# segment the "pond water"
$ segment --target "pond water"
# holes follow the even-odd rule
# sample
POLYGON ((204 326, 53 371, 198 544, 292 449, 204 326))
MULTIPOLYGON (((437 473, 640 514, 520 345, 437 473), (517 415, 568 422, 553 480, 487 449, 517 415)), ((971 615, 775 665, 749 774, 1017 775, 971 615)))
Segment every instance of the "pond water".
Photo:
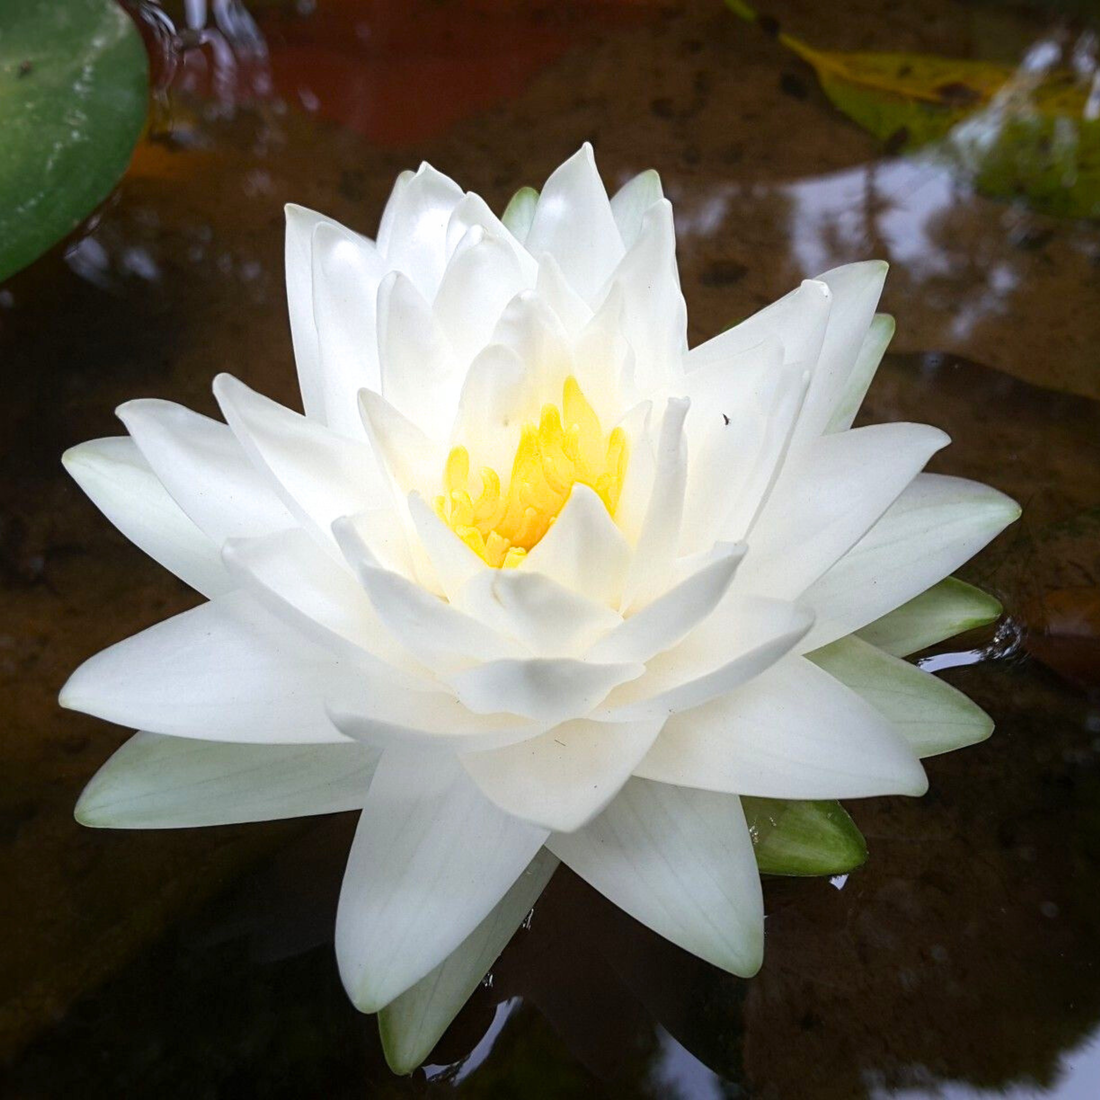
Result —
MULTIPOLYGON (((118 191, 81 233, 0 288, 0 356, 5 380, 0 478, 0 667, 5 701, 0 747, 0 1094, 15 1097, 585 1096, 845 1100, 1100 1096, 1100 223, 1045 215, 1023 191, 1010 201, 986 196, 953 166, 874 138, 830 104, 812 70, 774 38, 730 14, 719 0, 525 3, 505 0, 258 0, 136 8, 154 54, 155 117, 118 191), (931 468, 989 482, 1022 502, 1025 516, 962 572, 1005 602, 1005 622, 924 658, 997 719, 990 742, 928 762, 932 791, 922 800, 884 798, 848 804, 871 849, 867 866, 841 879, 766 881, 767 959, 752 982, 728 977, 647 932, 563 869, 421 1072, 397 1079, 386 1070, 374 1026, 345 1000, 330 943, 336 896, 354 821, 341 817, 172 833, 84 831, 71 818, 76 795, 127 732, 55 706, 67 672, 93 652, 195 603, 198 597, 122 539, 60 470, 67 445, 120 431, 111 410, 128 397, 161 396, 216 415, 209 379, 224 369, 285 404, 297 405, 282 276, 282 203, 295 200, 371 234, 395 173, 425 158, 501 209, 517 186, 538 183, 584 140, 592 140, 608 186, 655 166, 676 209, 679 255, 694 344, 827 267, 875 255, 893 264, 884 302, 899 330, 862 416, 937 423, 956 440, 931 468)), ((1089 4, 963 0, 773 0, 767 13, 816 48, 919 53, 1008 63, 1061 50, 1087 78, 1098 52, 1089 4)))

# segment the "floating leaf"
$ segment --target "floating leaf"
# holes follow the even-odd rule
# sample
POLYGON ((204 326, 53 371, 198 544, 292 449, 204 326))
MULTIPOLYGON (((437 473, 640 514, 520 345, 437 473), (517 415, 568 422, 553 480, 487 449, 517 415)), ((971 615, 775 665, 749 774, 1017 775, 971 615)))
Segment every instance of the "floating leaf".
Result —
POLYGON ((1075 217, 1100 217, 1100 119, 1088 108, 1092 80, 1068 69, 1032 70, 983 61, 898 53, 819 51, 785 32, 739 0, 726 0, 727 8, 775 35, 778 41, 813 68, 826 95, 837 108, 895 152, 931 146, 984 193, 1001 198, 1024 197, 1035 208, 1051 214, 1075 217))
POLYGON ((792 876, 812 876, 845 873, 861 865, 867 859, 867 849, 863 836, 843 807, 837 801, 798 801, 743 797, 742 804, 754 845, 757 864, 761 873, 792 876))
POLYGON ((17 271, 73 230, 109 193, 125 169, 145 119, 148 95, 147 56, 135 24, 114 0, 3 0, 0 18, 0 130, 4 135, 0 159, 0 280, 17 271))

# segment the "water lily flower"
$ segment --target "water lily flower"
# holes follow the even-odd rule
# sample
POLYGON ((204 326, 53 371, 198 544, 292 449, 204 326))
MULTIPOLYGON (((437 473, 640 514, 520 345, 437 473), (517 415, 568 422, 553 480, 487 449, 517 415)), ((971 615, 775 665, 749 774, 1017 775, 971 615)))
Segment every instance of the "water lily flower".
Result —
POLYGON ((226 373, 213 381, 224 424, 162 400, 132 400, 117 410, 129 435, 81 444, 65 454, 68 471, 122 533, 207 598, 206 602, 92 656, 64 685, 61 704, 139 730, 88 784, 76 812, 85 825, 136 828, 180 827, 361 810, 336 916, 336 958, 351 1000, 380 1019, 390 1064, 409 1070, 424 1056, 526 915, 560 859, 637 920, 716 966, 747 977, 760 967, 764 942, 761 886, 740 796, 825 800, 926 791, 922 757, 982 740, 993 726, 970 701, 899 657, 989 617, 991 600, 948 576, 1018 515, 1015 503, 986 486, 921 470, 949 438, 934 427, 905 423, 850 427, 894 327, 875 312, 887 267, 868 261, 812 278, 745 322, 689 350, 671 208, 653 171, 636 176, 609 200, 587 145, 497 218, 484 201, 429 166, 399 176, 373 241, 302 207, 287 207, 286 272, 291 329, 305 415, 276 404, 226 373))

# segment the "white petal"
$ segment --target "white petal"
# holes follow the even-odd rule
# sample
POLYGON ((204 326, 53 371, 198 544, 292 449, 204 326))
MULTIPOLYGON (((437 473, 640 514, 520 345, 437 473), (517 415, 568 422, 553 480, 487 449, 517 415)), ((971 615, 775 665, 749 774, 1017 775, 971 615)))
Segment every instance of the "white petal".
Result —
POLYGON ((525 243, 531 254, 537 257, 544 252, 552 253, 576 291, 588 301, 592 300, 624 253, 622 242, 603 184, 597 171, 591 146, 586 144, 551 174, 540 195, 532 224, 525 243))
POLYGON ((418 494, 412 493, 408 502, 411 518, 422 546, 426 552, 443 592, 450 601, 454 602, 465 585, 474 577, 486 571, 490 567, 447 526, 418 494))
POLYGON ((643 609, 629 617, 594 646, 586 655, 588 660, 647 662, 658 653, 668 649, 680 641, 716 608, 728 589, 746 549, 744 544, 720 545, 717 556, 643 609))
POLYGON ((362 1012, 375 1012, 416 983, 454 951, 498 903, 543 844, 547 832, 518 821, 486 801, 455 760, 444 757, 386 751, 374 775, 354 841, 340 897, 336 926, 336 952, 342 980, 351 999, 362 1012))
POLYGON ((488 235, 496 238, 508 246, 515 260, 521 267, 526 287, 534 286, 538 266, 536 261, 504 222, 496 216, 481 197, 468 191, 463 199, 453 210, 448 223, 447 238, 448 253, 453 253, 469 229, 479 226, 488 235))
POLYGON ((61 459, 65 468, 91 500, 125 537, 187 584, 210 598, 233 587, 223 567, 217 547, 179 507, 153 472, 132 439, 120 437, 89 441, 67 450, 61 459))
POLYGON ((523 187, 516 191, 502 215, 502 222, 521 243, 526 242, 539 200, 539 192, 532 187, 523 187))
MULTIPOLYGON (((517 569, 486 569, 468 583, 458 596, 457 605, 488 626, 517 640, 529 652, 539 657, 579 656, 601 637, 623 623, 621 617, 608 609, 553 581, 541 573, 517 569)), ((639 659, 613 657, 611 661, 639 659)), ((605 660, 586 654, 587 659, 605 660)))
POLYGON ((352 663, 340 660, 283 625, 246 593, 234 592, 162 622, 89 658, 70 677, 60 694, 60 705, 127 726, 183 737, 220 741, 298 744, 346 740, 328 720, 322 700, 362 674, 352 663))
POLYGON ((578 832, 553 835, 547 846, 585 880, 623 910, 675 944, 725 970, 748 978, 758 970, 763 956, 763 906, 758 871, 739 798, 684 789, 632 779, 600 817, 578 832))
POLYGON ((689 436, 689 466, 680 552, 689 553, 706 550, 717 538, 742 539, 748 534, 781 469, 809 376, 800 365, 783 365, 784 348, 777 338, 769 337, 765 342, 727 360, 717 360, 687 375, 686 392, 693 402, 685 425, 689 436))
POLYGON ((269 474, 272 486, 290 513, 323 545, 335 548, 331 532, 332 521, 341 516, 365 510, 385 501, 387 492, 370 447, 364 442, 350 439, 304 418, 261 395, 225 373, 214 380, 214 392, 227 422, 253 464, 269 474))
POLYGON ((445 961, 379 1012, 379 1030, 387 1062, 396 1074, 409 1074, 425 1060, 531 910, 560 862, 545 849, 541 849, 493 910, 445 961))
POLYGON ((624 587, 623 610, 643 606, 658 595, 667 581, 678 546, 687 470, 687 444, 683 429, 689 403, 687 399, 673 398, 668 401, 662 421, 656 455, 656 468, 652 491, 624 587))
POLYGON ((502 712, 523 716, 550 725, 583 716, 604 699, 614 687, 640 676, 646 670, 641 664, 598 664, 567 658, 534 658, 492 661, 446 677, 465 707, 479 714, 494 714, 502 712))
POLYGON ((382 256, 389 256, 395 223, 398 219, 403 202, 403 196, 409 184, 416 177, 416 173, 409 169, 400 173, 397 177, 382 213, 376 238, 376 246, 382 256))
POLYGON ((809 655, 810 660, 858 694, 892 722, 919 756, 926 757, 955 750, 985 740, 993 731, 993 722, 981 709, 962 693, 918 667, 883 652, 851 635, 809 655))
POLYGON ((857 635, 863 640, 894 656, 904 657, 968 630, 987 625, 997 620, 1003 612, 1001 604, 992 596, 955 578, 949 577, 889 613, 862 628, 857 635))
POLYGON ((796 461, 787 461, 749 537, 750 551, 738 580, 746 591, 779 598, 796 598, 847 552, 877 521, 925 465, 931 455, 951 441, 945 432, 923 425, 890 422, 821 437, 808 444, 796 461))
POLYGON ((540 408, 545 403, 559 404, 562 398, 562 386, 567 376, 573 372, 573 361, 567 333, 560 319, 533 291, 525 291, 514 298, 504 309, 492 334, 490 343, 503 345, 515 353, 524 366, 527 382, 524 393, 529 406, 519 411, 522 418, 537 421, 540 408))
POLYGON ((304 745, 263 745, 218 743, 139 732, 123 744, 86 785, 74 811, 77 821, 88 827, 145 829, 184 828, 272 820, 345 811, 362 807, 379 753, 357 744, 304 745))
POLYGON ((784 346, 784 361, 811 367, 816 363, 825 338, 829 321, 832 293, 822 281, 805 280, 799 287, 744 321, 690 351, 684 363, 688 371, 698 370, 713 363, 727 361, 732 357, 757 346, 770 337, 778 338, 784 346))
POLYGON ((427 164, 423 164, 394 197, 392 216, 379 232, 379 249, 383 249, 389 266, 405 273, 416 285, 422 295, 429 300, 434 296, 448 258, 446 245, 447 227, 453 210, 463 200, 463 192, 454 182, 427 164))
MULTIPOLYGON (((502 238, 489 235, 476 225, 469 230, 457 247, 445 271, 433 305, 434 316, 458 359, 467 363, 489 341, 498 318, 506 305, 517 294, 532 287, 533 281, 526 276, 511 246, 502 238)), ((451 386, 445 395, 451 398, 451 414, 458 388, 451 386)), ((422 388, 419 397, 422 403, 427 395, 422 388)), ((449 428, 452 415, 448 416, 445 428, 449 428)))
POLYGON ((539 259, 537 267, 536 293, 555 313, 572 339, 592 320, 593 312, 588 305, 572 287, 555 258, 549 253, 544 253, 539 259))
POLYGON ((629 249, 633 244, 641 231, 642 219, 646 212, 664 197, 659 174, 651 169, 640 173, 623 185, 610 201, 611 209, 625 247, 629 249))
POLYGON ((520 567, 522 571, 538 572, 597 603, 609 606, 618 604, 631 554, 630 548, 608 513, 605 505, 593 490, 582 484, 576 484, 555 523, 524 560, 520 567))
POLYGON ((811 379, 809 389, 792 445, 798 447, 824 433, 843 394, 874 316, 888 268, 883 261, 866 261, 840 267, 820 276, 819 280, 829 287, 832 297, 828 328, 811 379))
POLYGON ((461 368, 429 304, 411 280, 399 272, 393 272, 382 281, 378 295, 378 353, 381 366, 382 395, 397 411, 434 439, 441 439, 449 431, 462 379, 461 368))
POLYGON ((363 589, 356 582, 350 571, 323 552, 303 530, 295 529, 256 539, 232 540, 224 547, 223 558, 232 576, 242 588, 247 588, 267 609, 327 649, 356 661, 365 652, 396 665, 408 665, 402 651, 394 644, 363 589))
POLYGON ((889 314, 876 314, 862 343, 854 366, 845 384, 826 428, 827 432, 843 431, 850 427, 856 416, 895 331, 895 319, 889 314))
POLYGON ((535 409, 536 400, 532 380, 524 363, 514 349, 498 344, 491 344, 479 352, 470 365, 463 383, 453 430, 453 443, 466 446, 474 462, 498 471, 510 471, 524 421, 535 409))
POLYGON ((813 650, 859 629, 916 596, 958 568, 1020 515, 1020 507, 1004 494, 973 481, 940 475, 920 474, 862 540, 803 595, 804 602, 815 609, 818 622, 802 644, 801 651, 813 650))
POLYGON ((566 833, 582 827, 603 810, 625 784, 660 732, 663 722, 661 718, 632 723, 610 724, 581 720, 564 723, 531 740, 501 749, 464 755, 461 762, 486 797, 511 814, 530 823, 566 833))
POLYGON ((408 526, 391 506, 383 505, 354 515, 336 519, 332 526, 333 534, 346 560, 351 563, 347 546, 355 546, 357 554, 361 552, 369 557, 372 563, 412 579, 418 575, 414 565, 413 552, 409 545, 408 526))
POLYGON ((781 662, 733 692, 671 718, 635 774, 664 783, 730 793, 779 798, 808 799, 861 797, 891 794, 923 795, 928 782, 915 753, 891 723, 858 695, 804 659, 794 658, 781 662))
POLYGON ((399 502, 412 490, 439 484, 442 476, 446 454, 446 448, 430 438, 415 424, 377 393, 364 389, 360 394, 360 410, 372 449, 392 480, 387 499, 399 502))
POLYGON ((719 695, 723 695, 763 672, 787 653, 805 636, 814 619, 807 609, 781 601, 732 596, 681 643, 647 662, 645 676, 615 691, 591 716, 597 720, 626 721, 673 714, 699 705, 719 695))
POLYGON ((372 243, 339 227, 323 223, 315 227, 313 242, 313 309, 321 360, 326 422, 331 429, 353 438, 362 437, 363 428, 358 408, 357 392, 364 387, 380 389, 376 328, 376 309, 378 288, 388 268, 372 243))
POLYGON ((641 231, 636 241, 613 273, 612 280, 623 289, 623 331, 634 352, 634 399, 640 399, 669 384, 680 375, 687 346, 687 309, 680 287, 675 251, 675 234, 671 204, 662 199, 643 216, 641 231))
POLYGON ((509 659, 522 651, 519 645, 402 576, 359 562, 357 573, 381 620, 406 650, 435 672, 445 674, 468 668, 473 662, 509 659))
POLYGON ((169 401, 148 399, 126 402, 116 411, 161 482, 195 523, 218 545, 231 537, 258 536, 295 526, 296 522, 276 496, 265 476, 250 463, 229 427, 169 401))
POLYGON ((288 307, 294 352, 305 414, 320 423, 325 423, 326 403, 319 345, 313 310, 313 282, 312 241, 314 229, 322 223, 343 231, 342 225, 325 216, 295 204, 286 204, 285 209, 286 224, 285 245, 285 264, 288 307))
POLYGON ((603 302, 575 338, 573 349, 573 371, 583 392, 604 425, 616 424, 621 419, 624 402, 622 378, 634 376, 634 352, 624 334, 624 293, 620 286, 613 284, 603 302))

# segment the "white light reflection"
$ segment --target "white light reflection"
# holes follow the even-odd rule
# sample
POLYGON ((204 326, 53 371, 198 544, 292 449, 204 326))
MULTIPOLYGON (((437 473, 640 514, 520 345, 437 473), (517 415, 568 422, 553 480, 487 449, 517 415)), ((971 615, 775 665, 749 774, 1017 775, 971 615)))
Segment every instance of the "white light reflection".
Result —
POLYGON ((657 1028, 659 1051, 658 1060, 651 1071, 651 1082, 658 1090, 657 1095, 674 1100, 723 1100, 728 1095, 721 1078, 696 1058, 663 1028, 657 1028))

